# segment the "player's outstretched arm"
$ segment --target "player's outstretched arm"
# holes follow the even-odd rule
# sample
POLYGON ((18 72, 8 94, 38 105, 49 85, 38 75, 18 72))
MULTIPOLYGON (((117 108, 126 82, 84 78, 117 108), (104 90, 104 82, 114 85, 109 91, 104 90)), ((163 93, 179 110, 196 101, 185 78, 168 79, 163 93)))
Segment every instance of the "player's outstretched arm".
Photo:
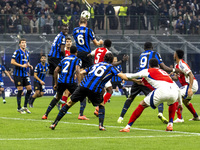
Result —
POLYGON ((6 69, 5 71, 4 71, 6 75, 10 78, 11 82, 15 83, 14 82, 14 81, 10 75, 7 71, 6 69))
POLYGON ((163 63, 159 64, 161 68, 167 72, 173 72, 177 73, 182 72, 177 68, 171 68, 167 66, 162 62, 163 63))
POLYGON ((96 41, 98 40, 94 39, 93 42, 95 46, 98 46, 103 44, 103 40, 96 41))
POLYGON ((117 62, 113 62, 112 64, 113 66, 117 66, 123 62, 128 61, 129 60, 129 56, 128 55, 124 55, 122 60, 121 60, 117 62))

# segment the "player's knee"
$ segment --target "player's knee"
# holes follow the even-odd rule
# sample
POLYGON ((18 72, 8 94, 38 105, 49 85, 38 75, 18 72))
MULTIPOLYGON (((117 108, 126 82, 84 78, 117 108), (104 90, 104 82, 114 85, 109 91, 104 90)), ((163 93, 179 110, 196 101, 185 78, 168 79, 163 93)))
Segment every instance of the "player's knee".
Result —
POLYGON ((143 100, 140 102, 140 106, 141 105, 145 108, 149 106, 144 102, 146 101, 143 100))
POLYGON ((183 99, 183 102, 185 106, 189 105, 190 101, 187 99, 183 99))

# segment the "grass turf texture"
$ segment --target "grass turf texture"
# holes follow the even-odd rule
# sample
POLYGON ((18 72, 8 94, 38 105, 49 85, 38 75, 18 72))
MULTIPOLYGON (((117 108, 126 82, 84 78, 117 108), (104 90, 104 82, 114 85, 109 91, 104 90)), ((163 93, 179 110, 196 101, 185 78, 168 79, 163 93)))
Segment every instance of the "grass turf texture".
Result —
MULTIPOLYGON (((9 150, 27 149, 34 150, 68 149, 94 150, 98 149, 99 150, 103 149, 107 150, 137 149, 191 149, 199 149, 200 131, 200 121, 187 121, 194 116, 184 106, 183 113, 184 123, 174 124, 174 132, 165 132, 166 124, 164 124, 157 118, 158 110, 154 110, 149 107, 143 113, 140 117, 133 125, 130 133, 122 133, 118 131, 124 127, 125 127, 133 111, 144 97, 145 96, 138 96, 132 104, 124 118, 124 124, 118 124, 117 120, 126 99, 124 96, 111 98, 111 103, 107 103, 105 107, 106 111, 104 125, 108 131, 98 131, 98 118, 93 115, 94 109, 93 105, 88 103, 87 104, 84 114, 91 120, 78 120, 78 118, 80 103, 75 104, 69 111, 71 115, 66 114, 57 126, 55 130, 52 131, 49 127, 59 112, 56 106, 49 115, 47 120, 43 120, 41 119, 53 97, 43 97, 35 100, 34 107, 29 109, 32 113, 30 114, 21 114, 17 112, 17 108, 16 97, 7 98, 7 104, 0 103, 0 149, 9 150)), ((195 95, 192 101, 194 107, 200 115, 200 95, 195 95)), ((164 103, 164 116, 168 119, 168 106, 164 103)), ((21 101, 24 102, 24 96, 21 101)))

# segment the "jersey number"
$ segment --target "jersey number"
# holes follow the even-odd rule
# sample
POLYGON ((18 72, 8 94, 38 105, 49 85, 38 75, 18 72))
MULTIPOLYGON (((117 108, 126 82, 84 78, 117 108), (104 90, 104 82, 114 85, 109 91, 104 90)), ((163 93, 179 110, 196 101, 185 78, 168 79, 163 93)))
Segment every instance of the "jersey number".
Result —
POLYGON ((158 71, 165 76, 168 76, 168 73, 163 70, 159 69, 158 71))
POLYGON ((146 67, 147 63, 147 57, 145 56, 143 56, 140 61, 140 68, 142 68, 146 67))
POLYGON ((71 63, 67 61, 65 64, 67 65, 63 68, 62 72, 64 73, 67 73, 68 72, 68 68, 70 64, 71 63))
POLYGON ((95 76, 99 77, 103 75, 106 69, 106 67, 105 66, 100 66, 97 68, 98 65, 94 65, 91 71, 89 72, 90 75, 92 73, 94 72, 95 76), (97 69, 96 68, 97 68, 97 69))
POLYGON ((83 36, 84 35, 78 35, 77 38, 79 46, 80 45, 84 45, 85 43, 83 36))
POLYGON ((98 53, 96 56, 95 63, 98 63, 101 55, 101 53, 98 53))

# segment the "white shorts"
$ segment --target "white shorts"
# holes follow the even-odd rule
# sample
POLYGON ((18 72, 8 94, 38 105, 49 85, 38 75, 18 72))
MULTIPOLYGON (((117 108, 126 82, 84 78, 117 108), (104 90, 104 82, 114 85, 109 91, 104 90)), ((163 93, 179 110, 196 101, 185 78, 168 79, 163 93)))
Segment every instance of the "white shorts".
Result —
MULTIPOLYGON (((186 85, 181 87, 180 88, 181 95, 183 99, 191 99, 193 98, 188 96, 188 91, 189 85, 186 85)), ((198 89, 198 84, 197 80, 193 80, 193 84, 192 89, 194 95, 197 91, 198 89)))
POLYGON ((153 91, 147 95, 144 99, 145 103, 150 106, 154 109, 160 104, 164 102, 167 102, 167 105, 171 105, 171 104, 175 103, 178 98, 179 90, 176 86, 165 86, 158 88, 153 91))
POLYGON ((105 84, 105 88, 112 87, 111 81, 110 80, 105 84))

